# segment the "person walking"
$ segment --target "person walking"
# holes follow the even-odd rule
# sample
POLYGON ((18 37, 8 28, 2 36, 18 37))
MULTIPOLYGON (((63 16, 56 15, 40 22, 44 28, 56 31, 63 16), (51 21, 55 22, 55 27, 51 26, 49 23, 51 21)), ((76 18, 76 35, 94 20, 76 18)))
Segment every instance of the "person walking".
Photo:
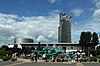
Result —
POLYGON ((78 62, 78 53, 75 53, 75 61, 78 62))
POLYGON ((43 59, 45 63, 46 61, 45 62, 46 58, 46 54, 43 54, 42 60, 43 59))
POLYGON ((56 61, 59 62, 61 61, 61 59, 60 55, 57 55, 56 57, 56 61))
POLYGON ((90 55, 90 63, 92 61, 92 57, 93 57, 91 53, 90 55))
POLYGON ((36 51, 35 53, 35 62, 37 62, 37 57, 38 53, 36 51))
POLYGON ((72 56, 72 63, 75 63, 75 52, 72 56))
POLYGON ((31 54, 30 62, 33 62, 34 60, 34 53, 31 54))

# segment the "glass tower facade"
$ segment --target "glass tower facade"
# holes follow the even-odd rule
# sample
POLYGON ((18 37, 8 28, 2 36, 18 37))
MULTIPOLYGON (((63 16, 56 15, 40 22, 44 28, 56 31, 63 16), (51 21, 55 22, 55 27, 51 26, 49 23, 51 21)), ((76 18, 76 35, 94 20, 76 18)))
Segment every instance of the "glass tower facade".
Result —
POLYGON ((58 34, 58 43, 71 43, 71 16, 68 15, 64 13, 60 13, 59 16, 60 20, 59 21, 58 34))

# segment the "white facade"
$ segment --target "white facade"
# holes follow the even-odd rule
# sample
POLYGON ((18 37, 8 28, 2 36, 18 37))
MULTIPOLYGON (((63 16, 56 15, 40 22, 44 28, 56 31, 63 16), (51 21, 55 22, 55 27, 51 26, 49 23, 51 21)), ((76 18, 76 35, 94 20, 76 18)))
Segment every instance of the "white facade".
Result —
POLYGON ((18 48, 21 48, 22 49, 21 43, 33 43, 34 42, 33 39, 25 38, 16 37, 18 38, 14 38, 14 44, 17 44, 18 48))
MULTIPOLYGON (((75 43, 41 43, 39 44, 43 47, 50 47, 54 48, 57 47, 70 52, 75 51, 81 51, 82 49, 80 45, 75 43)), ((38 43, 22 43, 22 45, 21 43, 22 47, 32 47, 37 48, 38 47, 38 43)))
POLYGON ((8 44, 8 48, 13 48, 14 46, 14 44, 10 44, 9 46, 8 44))
POLYGON ((66 46, 66 52, 71 52, 76 51, 74 52, 78 51, 82 51, 82 50, 81 46, 66 46))

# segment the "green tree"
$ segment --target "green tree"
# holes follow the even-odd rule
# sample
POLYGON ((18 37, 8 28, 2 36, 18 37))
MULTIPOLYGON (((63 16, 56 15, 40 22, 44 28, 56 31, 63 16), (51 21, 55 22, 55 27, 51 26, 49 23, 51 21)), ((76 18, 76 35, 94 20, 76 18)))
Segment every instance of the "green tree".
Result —
POLYGON ((93 32, 91 43, 93 46, 99 45, 98 44, 99 42, 97 33, 95 32, 93 32))
POLYGON ((0 49, 0 56, 6 56, 7 53, 8 55, 8 51, 5 51, 5 49, 0 49))
POLYGON ((83 47, 85 43, 85 42, 84 38, 85 40, 84 34, 85 36, 85 32, 81 32, 80 41, 79 39, 79 43, 81 46, 83 51, 83 47))
POLYGON ((4 45, 2 45, 2 49, 8 50, 8 46, 4 45))
POLYGON ((97 55, 100 55, 100 44, 98 47, 97 45, 96 51, 97 55))
POLYGON ((87 50, 88 52, 88 46, 90 45, 91 37, 91 32, 81 32, 81 34, 80 38, 79 43, 82 47, 82 51, 84 46, 86 52, 87 50))
POLYGON ((88 53, 89 49, 88 47, 90 47, 91 39, 92 35, 91 32, 86 32, 86 37, 85 40, 86 44, 85 48, 86 47, 85 49, 88 53))

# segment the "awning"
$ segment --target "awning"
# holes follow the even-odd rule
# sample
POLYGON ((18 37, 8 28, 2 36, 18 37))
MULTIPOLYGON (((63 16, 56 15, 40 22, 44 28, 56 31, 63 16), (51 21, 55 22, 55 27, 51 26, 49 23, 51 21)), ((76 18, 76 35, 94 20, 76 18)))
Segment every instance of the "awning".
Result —
POLYGON ((52 48, 43 48, 43 50, 50 50, 52 48))
POLYGON ((31 52, 34 52, 32 53, 37 52, 38 52, 38 50, 31 50, 31 52))
POLYGON ((67 52, 67 54, 73 54, 73 52, 67 52))
POLYGON ((66 54, 59 54, 61 57, 68 55, 66 54))

